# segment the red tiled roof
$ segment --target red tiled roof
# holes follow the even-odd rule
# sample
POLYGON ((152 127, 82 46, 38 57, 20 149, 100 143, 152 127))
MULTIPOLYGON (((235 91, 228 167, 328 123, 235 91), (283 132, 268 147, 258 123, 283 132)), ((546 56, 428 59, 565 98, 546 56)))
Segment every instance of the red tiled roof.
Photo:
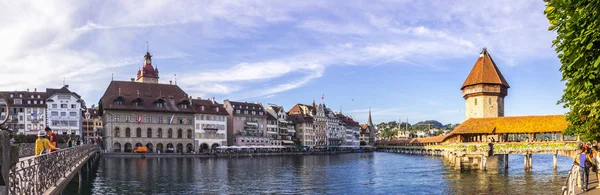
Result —
POLYGON ((485 48, 481 53, 480 56, 475 63, 470 73, 463 84, 461 90, 468 86, 479 84, 493 84, 502 85, 508 88, 510 87, 509 85, 501 73, 489 54, 485 48))
POLYGON ((351 118, 340 113, 339 113, 335 115, 347 125, 350 126, 360 127, 360 124, 359 123, 355 121, 351 118))
POLYGON ((210 100, 192 99, 192 106, 198 114, 203 114, 224 115, 229 115, 223 104, 218 104, 220 103, 214 102, 214 103, 210 100), (204 107, 204 110, 201 108, 204 107))
POLYGON ((94 118, 98 117, 98 110, 94 108, 86 108, 86 109, 82 111, 82 118, 85 118, 85 113, 88 112, 90 113, 90 118, 94 118))
POLYGON ((100 103, 105 110, 137 110, 165 112, 173 112, 194 113, 195 109, 191 106, 181 109, 180 104, 190 103, 187 94, 177 85, 151 83, 146 83, 126 81, 111 81, 111 82, 100 100, 100 103), (164 107, 157 107, 155 103, 159 101, 164 101, 164 107), (117 98, 123 100, 123 105, 118 105, 116 102, 117 98), (141 100, 140 105, 135 107, 134 100, 141 100), (187 100, 188 102, 182 101, 180 100, 187 100))

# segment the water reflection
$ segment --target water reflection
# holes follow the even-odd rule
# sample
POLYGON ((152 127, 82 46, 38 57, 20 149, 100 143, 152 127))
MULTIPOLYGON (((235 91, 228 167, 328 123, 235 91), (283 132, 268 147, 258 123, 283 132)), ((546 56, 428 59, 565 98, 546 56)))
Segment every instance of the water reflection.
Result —
POLYGON ((488 171, 472 170, 458 171, 438 157, 424 156, 415 156, 385 153, 364 153, 357 154, 301 156, 272 156, 268 157, 204 159, 198 158, 173 158, 169 159, 153 158, 142 159, 134 158, 101 158, 97 169, 84 175, 84 182, 79 191, 77 183, 73 183, 67 187, 64 194, 197 194, 201 193, 222 194, 274 193, 279 194, 518 194, 557 194, 566 178, 571 159, 559 157, 559 171, 552 170, 552 155, 534 155, 532 171, 523 171, 523 155, 509 155, 509 169, 505 171, 502 157, 488 159, 488 171))

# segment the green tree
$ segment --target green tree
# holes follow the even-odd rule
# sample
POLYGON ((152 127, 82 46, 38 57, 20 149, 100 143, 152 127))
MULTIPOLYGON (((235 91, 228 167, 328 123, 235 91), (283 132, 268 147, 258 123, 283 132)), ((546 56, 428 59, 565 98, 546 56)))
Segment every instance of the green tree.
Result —
POLYGON ((545 0, 546 4, 546 8, 544 12, 550 23, 549 31, 556 31, 557 35, 556 39, 552 41, 561 63, 562 80, 567 82, 562 98, 557 103, 562 104, 566 108, 571 108, 567 114, 567 119, 571 124, 564 133, 568 135, 579 134, 583 140, 588 140, 595 139, 600 137, 600 46, 600 1, 596 0, 545 0))

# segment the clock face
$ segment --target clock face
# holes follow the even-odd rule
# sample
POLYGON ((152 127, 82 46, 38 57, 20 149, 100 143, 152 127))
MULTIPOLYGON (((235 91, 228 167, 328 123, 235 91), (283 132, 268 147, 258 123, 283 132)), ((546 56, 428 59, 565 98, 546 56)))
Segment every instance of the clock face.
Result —
POLYGON ((146 59, 146 64, 151 64, 151 60, 150 59, 146 59))

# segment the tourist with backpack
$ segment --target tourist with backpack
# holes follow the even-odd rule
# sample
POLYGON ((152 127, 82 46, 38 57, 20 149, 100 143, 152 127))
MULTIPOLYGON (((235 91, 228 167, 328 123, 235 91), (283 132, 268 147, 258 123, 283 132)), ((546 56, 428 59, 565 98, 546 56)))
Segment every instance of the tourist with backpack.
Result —
POLYGON ((41 130, 38 133, 38 139, 36 140, 35 147, 35 154, 36 156, 44 154, 49 153, 53 150, 59 150, 60 148, 55 147, 51 144, 45 131, 41 130))
POLYGON ((591 157, 588 153, 589 153, 586 149, 585 145, 578 148, 580 148, 580 152, 577 156, 576 155, 575 162, 573 162, 579 166, 579 170, 580 186, 583 192, 587 191, 588 184, 589 180, 589 171, 592 166, 593 166, 592 163, 593 161, 591 157))

